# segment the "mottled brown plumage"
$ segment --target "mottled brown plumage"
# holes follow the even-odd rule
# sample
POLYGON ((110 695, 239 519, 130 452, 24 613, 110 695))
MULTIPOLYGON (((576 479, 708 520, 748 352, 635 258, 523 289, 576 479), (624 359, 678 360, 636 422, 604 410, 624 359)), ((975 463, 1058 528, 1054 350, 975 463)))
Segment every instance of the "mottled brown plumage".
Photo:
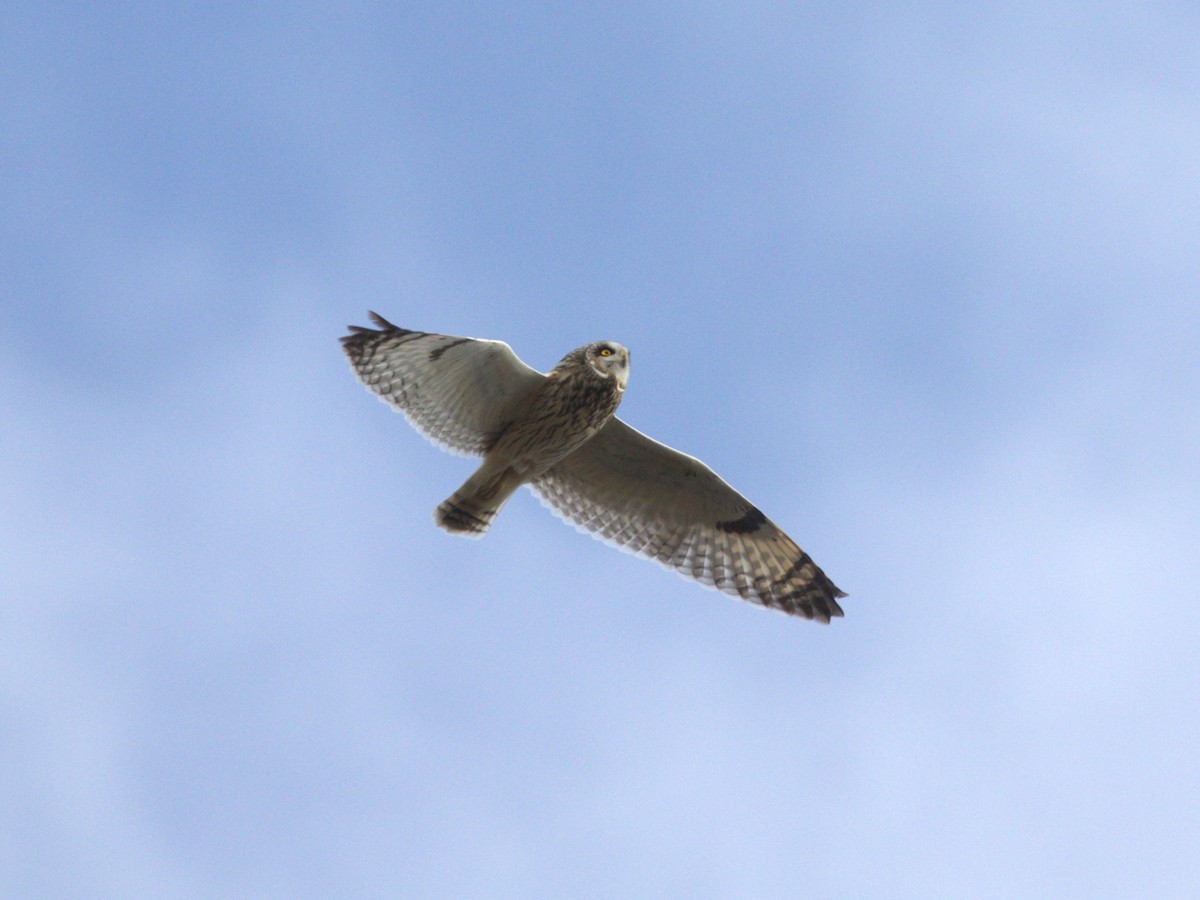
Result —
POLYGON ((701 583, 761 605, 824 622, 843 613, 836 600, 844 594, 781 529, 698 460, 648 438, 614 416, 627 382, 630 356, 618 343, 597 342, 570 352, 550 374, 542 375, 520 361, 506 343, 404 330, 372 313, 379 330, 355 327, 341 341, 354 370, 367 387, 404 414, 417 429, 447 450, 484 457, 479 469, 434 512, 438 525, 457 533, 481 537, 512 493, 525 482, 561 517, 597 537, 660 562, 701 583))
POLYGON ((628 367, 628 354, 622 346, 601 341, 572 351, 552 370, 536 390, 530 402, 493 440, 485 451, 482 465, 455 494, 439 505, 434 516, 439 525, 449 531, 481 536, 517 488, 541 475, 592 437, 610 419, 621 401, 628 367))

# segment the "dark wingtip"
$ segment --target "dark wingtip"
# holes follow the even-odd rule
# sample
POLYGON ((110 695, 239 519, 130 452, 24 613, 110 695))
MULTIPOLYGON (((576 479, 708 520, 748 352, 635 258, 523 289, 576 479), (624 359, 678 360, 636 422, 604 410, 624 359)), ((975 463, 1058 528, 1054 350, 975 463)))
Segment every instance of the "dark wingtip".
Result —
POLYGON ((340 337, 339 340, 343 345, 347 345, 353 342, 362 341, 363 335, 374 334, 378 334, 373 329, 369 329, 358 326, 348 326, 351 333, 340 337))
POLYGON ((840 589, 818 569, 825 589, 825 594, 818 609, 824 616, 822 621, 828 623, 831 618, 839 618, 844 617, 844 612, 836 600, 848 595, 840 589))
POLYGON ((348 326, 350 333, 339 338, 340 341, 348 351, 353 348, 360 346, 373 338, 386 334, 406 334, 410 332, 395 325, 373 311, 369 311, 369 317, 379 327, 376 329, 353 325, 348 326))
POLYGON ((369 316, 374 323, 383 331, 404 331, 374 311, 369 311, 369 316))

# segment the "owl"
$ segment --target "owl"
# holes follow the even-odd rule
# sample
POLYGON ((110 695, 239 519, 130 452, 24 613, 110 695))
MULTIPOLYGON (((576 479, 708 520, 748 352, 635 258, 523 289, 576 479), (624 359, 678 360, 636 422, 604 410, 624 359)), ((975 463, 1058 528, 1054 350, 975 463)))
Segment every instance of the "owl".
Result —
POLYGON ((376 329, 354 326, 340 341, 354 371, 366 387, 403 414, 426 438, 452 452, 483 458, 477 470, 434 512, 436 524, 452 533, 481 538, 512 494, 524 483, 560 517, 596 537, 656 561, 700 583, 763 606, 826 623, 844 614, 836 599, 845 596, 803 550, 758 509, 698 460, 641 434, 615 415, 628 384, 630 356, 626 347, 611 341, 597 341, 569 352, 547 375, 526 366, 504 342, 406 330, 371 312, 376 329))

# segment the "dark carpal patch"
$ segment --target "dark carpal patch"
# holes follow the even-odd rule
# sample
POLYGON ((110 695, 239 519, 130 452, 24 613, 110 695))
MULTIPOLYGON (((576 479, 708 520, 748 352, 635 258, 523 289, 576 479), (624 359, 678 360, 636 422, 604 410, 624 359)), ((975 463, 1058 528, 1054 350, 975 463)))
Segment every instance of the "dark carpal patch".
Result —
POLYGON ((429 352, 429 360, 432 362, 437 362, 443 354, 452 348, 467 343, 472 342, 473 338, 461 338, 443 345, 429 352))
POLYGON ((765 515, 755 507, 751 508, 743 517, 735 520, 716 522, 716 529, 729 533, 746 534, 759 530, 766 521, 765 515))

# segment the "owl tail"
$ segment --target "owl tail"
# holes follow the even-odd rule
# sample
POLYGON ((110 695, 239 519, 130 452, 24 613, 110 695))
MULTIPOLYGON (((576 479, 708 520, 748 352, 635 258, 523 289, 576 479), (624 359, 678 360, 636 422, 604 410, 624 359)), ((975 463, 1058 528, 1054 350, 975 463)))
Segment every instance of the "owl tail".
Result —
POLYGON ((507 468, 498 473, 488 473, 486 464, 457 491, 437 507, 434 515, 436 523, 446 531, 470 537, 482 537, 503 506, 523 481, 516 473, 507 468))

